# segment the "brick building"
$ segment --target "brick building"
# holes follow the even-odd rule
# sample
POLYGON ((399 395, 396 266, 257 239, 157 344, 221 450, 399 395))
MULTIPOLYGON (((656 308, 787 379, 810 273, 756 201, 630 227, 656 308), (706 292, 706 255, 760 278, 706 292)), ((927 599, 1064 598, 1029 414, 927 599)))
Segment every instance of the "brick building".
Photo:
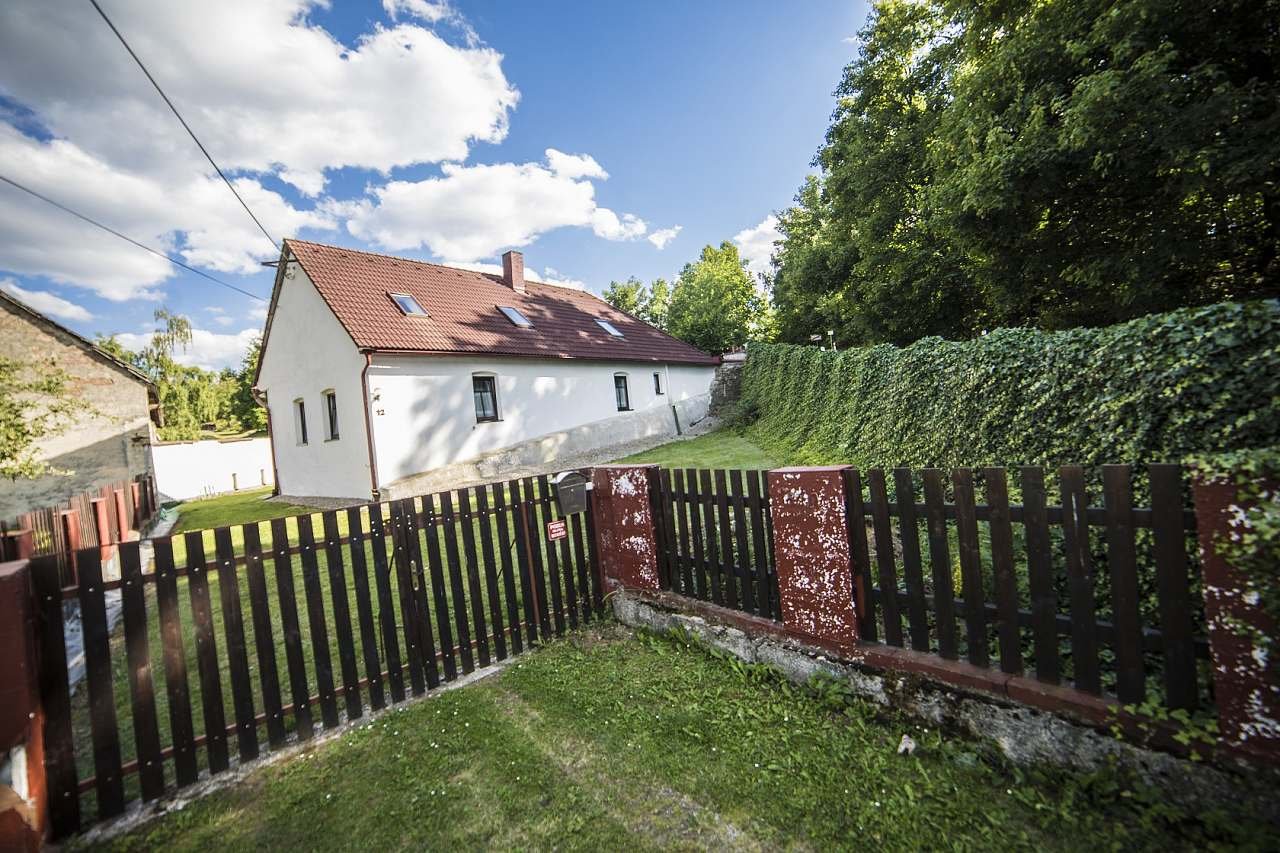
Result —
POLYGON ((156 390, 144 374, 112 357, 89 341, 0 290, 0 357, 32 365, 52 365, 68 374, 70 391, 90 406, 64 432, 43 441, 38 455, 62 472, 31 480, 0 480, 0 519, 13 520, 19 513, 65 501, 69 497, 107 483, 124 480, 152 470, 153 414, 157 412, 156 390))

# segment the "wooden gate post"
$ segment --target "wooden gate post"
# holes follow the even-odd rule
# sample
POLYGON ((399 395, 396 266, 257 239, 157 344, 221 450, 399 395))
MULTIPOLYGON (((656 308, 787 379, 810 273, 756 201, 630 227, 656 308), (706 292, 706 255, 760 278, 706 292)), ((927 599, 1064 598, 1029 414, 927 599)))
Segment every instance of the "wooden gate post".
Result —
POLYGON ((804 468, 786 468, 768 471, 768 480, 778 587, 783 622, 788 632, 804 640, 846 654, 851 653, 860 637, 854 597, 854 565, 846 518, 844 473, 850 466, 804 468))
POLYGON ((1264 608, 1264 602, 1248 572, 1232 562, 1231 546, 1251 524, 1250 514, 1263 499, 1280 500, 1280 482, 1259 483, 1262 499, 1241 499, 1240 488, 1229 478, 1197 478, 1193 490, 1202 562, 1203 588, 1220 734, 1226 745, 1272 763, 1280 763, 1280 649, 1268 648, 1280 643, 1280 628, 1264 608))
POLYGON ((28 561, 24 560, 0 564, 0 648, 5 652, 0 657, 0 757, 8 754, 15 772, 25 768, 25 773, 15 773, 10 785, 0 785, 0 850, 38 851, 45 833, 47 788, 44 773, 43 730, 44 717, 40 705, 35 650, 36 627, 28 561))
POLYGON ((652 509, 652 497, 658 486, 659 465, 614 465, 595 467, 592 473, 592 497, 597 549, 603 578, 627 588, 656 591, 660 589, 656 524, 652 509))

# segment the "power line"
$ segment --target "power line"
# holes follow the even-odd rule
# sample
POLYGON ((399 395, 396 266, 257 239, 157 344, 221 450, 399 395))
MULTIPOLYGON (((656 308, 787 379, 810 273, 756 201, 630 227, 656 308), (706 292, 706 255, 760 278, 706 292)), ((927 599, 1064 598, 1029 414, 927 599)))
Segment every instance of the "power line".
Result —
POLYGON ((256 225, 272 245, 274 250, 280 245, 268 232, 251 210, 247 204, 198 138, 166 94, 121 33, 96 0, 90 0, 93 6, 113 32, 137 64, 201 151, 256 225))
POLYGON ((262 297, 221 280, 136 240, 104 224, 24 185, 0 173, 0 180, 77 218, 109 233, 135 246, 219 285, 262 302, 268 301, 262 297))

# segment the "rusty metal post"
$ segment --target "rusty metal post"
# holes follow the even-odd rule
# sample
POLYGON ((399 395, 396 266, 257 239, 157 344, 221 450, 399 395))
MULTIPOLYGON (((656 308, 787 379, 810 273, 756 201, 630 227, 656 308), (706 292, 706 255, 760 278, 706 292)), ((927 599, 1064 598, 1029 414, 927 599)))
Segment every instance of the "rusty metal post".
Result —
MULTIPOLYGON (((1270 653, 1256 638, 1280 638, 1275 620, 1267 614, 1260 596, 1248 589, 1248 575, 1231 563, 1222 546, 1238 535, 1237 526, 1246 526, 1250 505, 1239 500, 1238 487, 1232 482, 1197 480, 1192 487, 1202 561, 1203 591, 1221 738, 1228 746, 1273 763, 1280 763, 1280 654, 1270 653)), ((1275 496, 1280 483, 1265 483, 1263 491, 1275 496)))
POLYGON ((105 562, 110 559, 112 552, 110 525, 106 500, 102 498, 92 498, 90 502, 94 518, 94 522, 100 548, 100 559, 105 562))
POLYGON ((844 473, 849 466, 808 468, 784 468, 767 472, 773 529, 773 539, 781 609, 787 631, 806 641, 847 653, 853 651, 859 637, 854 590, 854 567, 846 520, 844 473))
POLYGON ((23 560, 0 564, 0 648, 5 651, 0 657, 0 755, 7 751, 14 760, 14 769, 25 767, 25 774, 16 774, 9 785, 0 785, 0 850, 36 851, 40 849, 45 830, 46 802, 43 743, 43 714, 40 706, 36 654, 36 628, 28 562, 23 560))
POLYGON ((113 492, 116 516, 119 542, 129 541, 128 532, 131 528, 123 489, 115 489, 113 492))
POLYGON ((592 473, 592 496, 598 554, 603 576, 627 588, 656 591, 660 589, 657 534, 652 511, 651 495, 657 486, 659 465, 615 465, 596 467, 592 473))

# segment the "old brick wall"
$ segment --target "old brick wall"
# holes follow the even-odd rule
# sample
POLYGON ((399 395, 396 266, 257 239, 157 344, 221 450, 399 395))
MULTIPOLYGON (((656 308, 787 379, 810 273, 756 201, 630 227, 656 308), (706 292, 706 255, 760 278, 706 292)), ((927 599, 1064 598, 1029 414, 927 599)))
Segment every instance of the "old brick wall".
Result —
POLYGON ((0 302, 0 356, 35 365, 54 365, 70 375, 69 391, 92 407, 92 412, 80 414, 67 430, 43 442, 40 456, 65 473, 45 476, 34 480, 4 481, 0 488, 0 519, 11 521, 21 512, 49 505, 108 482, 128 479, 152 469, 150 446, 152 436, 146 385, 125 371, 90 353, 78 340, 57 328, 37 321, 0 302))

